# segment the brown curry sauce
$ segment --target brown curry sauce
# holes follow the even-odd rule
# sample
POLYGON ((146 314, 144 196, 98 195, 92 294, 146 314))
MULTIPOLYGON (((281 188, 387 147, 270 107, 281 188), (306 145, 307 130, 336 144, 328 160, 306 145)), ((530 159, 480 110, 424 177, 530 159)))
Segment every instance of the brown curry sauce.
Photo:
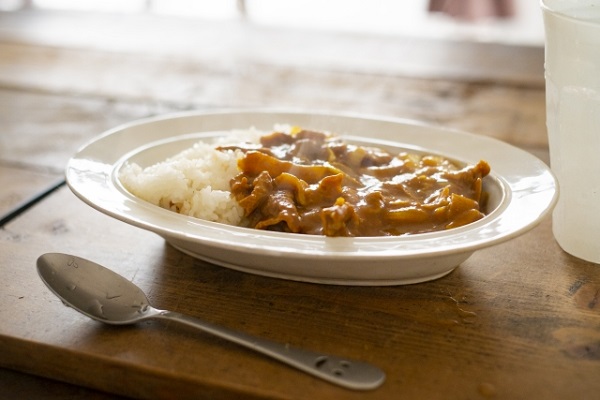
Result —
POLYGON ((357 146, 320 132, 302 130, 291 134, 276 132, 262 137, 259 145, 229 147, 225 149, 240 149, 245 153, 238 163, 241 172, 230 181, 231 193, 245 211, 245 226, 260 229, 318 235, 355 237, 362 236, 392 236, 438 231, 462 226, 482 218, 485 195, 482 190, 482 179, 491 172, 487 162, 481 161, 475 165, 461 166, 457 163, 439 156, 402 153, 395 155, 378 148, 357 146))

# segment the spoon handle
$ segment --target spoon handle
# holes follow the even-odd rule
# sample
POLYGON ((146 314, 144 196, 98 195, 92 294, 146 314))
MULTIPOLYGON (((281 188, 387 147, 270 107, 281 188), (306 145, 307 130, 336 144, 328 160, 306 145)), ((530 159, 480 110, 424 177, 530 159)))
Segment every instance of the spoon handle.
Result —
POLYGON ((159 310, 155 317, 176 321, 233 342, 273 358, 312 375, 346 388, 358 390, 366 390, 373 389, 381 385, 385 379, 385 373, 378 368, 369 364, 326 354, 314 352, 259 338, 240 332, 235 331, 176 312, 159 310))

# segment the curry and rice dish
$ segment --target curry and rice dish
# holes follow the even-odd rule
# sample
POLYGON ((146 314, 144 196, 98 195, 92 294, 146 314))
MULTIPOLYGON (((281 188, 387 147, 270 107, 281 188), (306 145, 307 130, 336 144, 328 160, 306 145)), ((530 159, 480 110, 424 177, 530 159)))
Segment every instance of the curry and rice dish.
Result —
POLYGON ((166 161, 143 169, 135 164, 126 165, 120 176, 123 185, 133 194, 156 205, 190 216, 252 228, 304 234, 347 237, 374 236, 394 236, 439 231, 462 226, 481 219, 484 215, 486 195, 482 188, 483 178, 489 174, 490 168, 486 161, 464 166, 441 156, 410 153, 393 154, 380 148, 360 146, 344 142, 341 138, 320 132, 292 129, 289 133, 278 131, 261 136, 253 142, 218 145, 199 144, 166 161))

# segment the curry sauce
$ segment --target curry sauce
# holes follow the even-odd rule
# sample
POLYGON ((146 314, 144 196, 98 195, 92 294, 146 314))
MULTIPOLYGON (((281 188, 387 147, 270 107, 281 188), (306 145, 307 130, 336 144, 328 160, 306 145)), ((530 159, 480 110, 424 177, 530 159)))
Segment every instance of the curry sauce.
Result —
POLYGON ((315 131, 301 130, 293 133, 274 132, 261 138, 260 144, 230 147, 226 149, 240 149, 244 154, 237 164, 241 172, 229 182, 232 194, 244 211, 246 226, 259 229, 318 235, 354 237, 365 236, 393 236, 445 230, 465 225, 482 218, 485 195, 482 190, 482 179, 491 171, 486 161, 464 166, 440 156, 408 153, 393 154, 382 149, 345 143, 341 138, 315 131))

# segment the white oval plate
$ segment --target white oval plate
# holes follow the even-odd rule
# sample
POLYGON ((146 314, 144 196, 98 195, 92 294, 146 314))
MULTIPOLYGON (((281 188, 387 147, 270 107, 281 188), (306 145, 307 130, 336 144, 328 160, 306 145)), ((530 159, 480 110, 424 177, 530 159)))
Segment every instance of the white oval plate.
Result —
POLYGON ((157 233, 182 252, 218 265, 255 274, 307 282, 350 285, 389 285, 408 284, 432 280, 448 274, 476 250, 514 238, 536 225, 553 207, 557 198, 557 182, 545 164, 527 152, 492 138, 440 128, 405 120, 283 111, 248 110, 205 113, 193 112, 175 114, 132 122, 109 130, 82 148, 69 160, 66 170, 67 184, 77 196, 99 211, 130 224, 157 233), (128 160, 145 166, 161 161, 200 140, 210 140, 232 130, 254 127, 268 132, 277 124, 297 125, 307 129, 329 131, 348 140, 399 150, 404 149, 440 154, 462 162, 475 163, 482 159, 489 162, 493 172, 486 178, 485 187, 490 194, 490 211, 484 218, 467 226, 446 231, 397 237, 338 238, 263 231, 226 225, 183 216, 138 199, 123 188, 118 179, 119 168, 128 160))

